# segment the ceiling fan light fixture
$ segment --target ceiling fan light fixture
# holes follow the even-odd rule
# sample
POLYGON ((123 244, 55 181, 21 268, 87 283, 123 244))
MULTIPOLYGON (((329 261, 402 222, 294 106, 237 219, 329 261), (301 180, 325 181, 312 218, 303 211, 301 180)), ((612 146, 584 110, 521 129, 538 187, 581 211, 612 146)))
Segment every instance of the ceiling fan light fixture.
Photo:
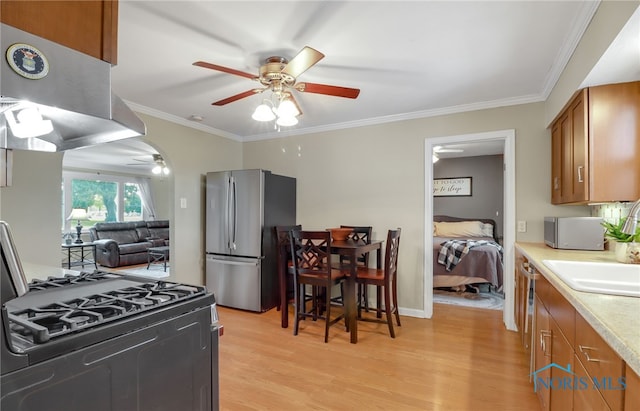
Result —
POLYGON ((285 97, 280 103, 277 109, 276 113, 278 117, 294 117, 299 115, 300 113, 295 104, 289 99, 285 97))
POLYGON ((287 126, 285 127, 292 126, 298 124, 298 119, 294 116, 280 116, 276 122, 277 125, 282 126, 287 126))
POLYGON ((257 107, 252 115, 252 118, 257 121, 261 121, 265 122, 275 120, 276 116, 270 106, 263 103, 257 107))
POLYGON ((152 170, 152 173, 157 175, 161 173, 162 171, 162 167, 160 165, 156 165, 152 170))

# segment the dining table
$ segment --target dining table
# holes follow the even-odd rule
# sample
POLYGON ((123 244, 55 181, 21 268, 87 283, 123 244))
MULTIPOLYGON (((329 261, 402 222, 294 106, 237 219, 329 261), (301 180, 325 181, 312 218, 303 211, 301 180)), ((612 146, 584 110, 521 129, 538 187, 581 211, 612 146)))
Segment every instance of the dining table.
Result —
POLYGON ((355 344, 358 340, 357 325, 357 286, 356 282, 357 276, 357 257, 369 252, 376 251, 376 264, 378 269, 382 269, 382 250, 383 240, 372 240, 369 244, 348 239, 343 241, 331 241, 331 247, 332 253, 346 257, 345 260, 349 261, 348 267, 351 274, 346 278, 343 298, 345 314, 345 318, 350 334, 350 342, 355 344))

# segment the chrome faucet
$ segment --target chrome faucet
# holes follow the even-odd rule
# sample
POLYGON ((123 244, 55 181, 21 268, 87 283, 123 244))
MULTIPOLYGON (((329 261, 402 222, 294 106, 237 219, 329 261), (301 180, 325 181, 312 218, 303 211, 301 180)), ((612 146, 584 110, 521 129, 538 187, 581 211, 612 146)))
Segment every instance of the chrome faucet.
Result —
POLYGON ((636 229, 638 221, 638 215, 640 211, 640 199, 638 199, 632 206, 630 210, 629 214, 621 230, 624 233, 632 235, 635 234, 636 229))

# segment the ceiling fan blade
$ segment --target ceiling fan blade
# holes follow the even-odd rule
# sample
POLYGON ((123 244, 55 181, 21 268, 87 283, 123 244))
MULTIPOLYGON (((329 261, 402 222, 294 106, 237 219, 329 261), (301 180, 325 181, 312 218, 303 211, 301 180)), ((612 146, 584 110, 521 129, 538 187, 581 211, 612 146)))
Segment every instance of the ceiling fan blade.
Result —
POLYGON ((223 72, 240 76, 248 78, 253 80, 257 80, 257 77, 255 75, 230 68, 214 64, 201 61, 193 62, 193 65, 223 72))
POLYGON ((359 89, 336 86, 313 83, 297 83, 295 86, 296 90, 303 92, 321 94, 354 99, 358 97, 360 91, 359 89))
POLYGON ((318 62, 324 57, 324 54, 306 45, 296 56, 291 59, 281 73, 296 78, 318 62))
POLYGON ((292 101, 292 102, 295 106, 299 114, 298 115, 298 116, 303 114, 303 113, 297 101, 291 93, 287 93, 287 98, 292 101))
POLYGON ((253 89, 246 91, 227 98, 212 103, 212 105, 218 106, 222 106, 253 95, 259 93, 260 93, 265 90, 263 89, 253 89))

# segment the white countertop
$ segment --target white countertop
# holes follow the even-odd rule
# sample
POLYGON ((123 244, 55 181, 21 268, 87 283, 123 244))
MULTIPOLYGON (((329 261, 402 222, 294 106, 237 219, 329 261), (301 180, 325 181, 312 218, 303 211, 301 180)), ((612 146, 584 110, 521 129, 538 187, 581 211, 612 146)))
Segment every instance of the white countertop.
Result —
POLYGON ((519 243, 515 245, 547 280, 574 306, 576 310, 599 334, 630 367, 636 373, 640 375, 640 298, 600 294, 576 291, 567 285, 541 262, 545 260, 562 260, 583 261, 617 263, 612 251, 593 251, 559 250, 548 247, 542 243, 519 243))

